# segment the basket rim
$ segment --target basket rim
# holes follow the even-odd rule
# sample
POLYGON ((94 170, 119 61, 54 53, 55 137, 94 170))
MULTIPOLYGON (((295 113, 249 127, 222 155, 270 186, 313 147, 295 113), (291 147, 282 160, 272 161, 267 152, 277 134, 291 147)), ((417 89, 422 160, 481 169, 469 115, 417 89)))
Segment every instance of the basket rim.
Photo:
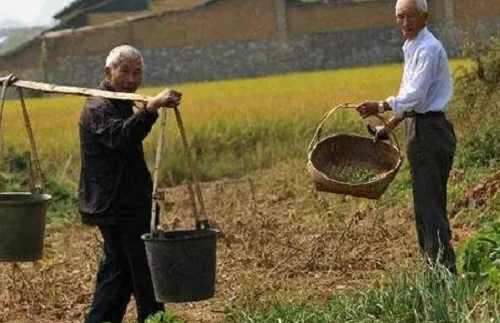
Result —
POLYGON ((396 166, 390 170, 380 174, 381 176, 377 175, 376 178, 366 182, 354 183, 342 182, 331 178, 327 176, 322 172, 317 169, 314 165, 311 160, 311 156, 317 146, 325 141, 335 137, 344 136, 348 136, 361 138, 370 140, 370 138, 353 133, 338 133, 326 137, 322 139, 315 144, 311 150, 308 155, 308 168, 312 168, 317 174, 327 181, 332 183, 344 185, 355 188, 356 187, 362 187, 372 185, 384 181, 388 177, 393 174, 397 172, 401 166, 403 161, 403 157, 399 150, 394 145, 383 142, 382 143, 388 146, 393 149, 397 152, 399 157, 396 166))
MULTIPOLYGON (((327 136, 320 140, 315 143, 312 148, 308 153, 308 160, 310 160, 312 154, 318 145, 322 143, 327 140, 331 139, 335 137, 348 136, 371 140, 371 138, 354 133, 338 133, 331 135, 327 136)), ((402 161, 403 157, 400 151, 396 146, 392 144, 388 144, 387 142, 381 141, 380 142, 388 146, 398 152, 399 158, 402 161)))

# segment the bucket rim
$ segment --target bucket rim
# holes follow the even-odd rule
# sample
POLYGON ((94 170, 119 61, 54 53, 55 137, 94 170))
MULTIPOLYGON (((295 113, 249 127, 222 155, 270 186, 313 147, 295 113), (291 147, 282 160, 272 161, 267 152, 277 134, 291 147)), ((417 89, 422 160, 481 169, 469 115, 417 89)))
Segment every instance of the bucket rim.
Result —
POLYGON ((52 197, 50 194, 42 193, 20 192, 0 192, 0 205, 15 205, 24 204, 22 205, 31 204, 37 204, 41 203, 46 202, 52 199, 52 197), (2 200, 2 197, 10 197, 18 196, 16 197, 23 196, 29 196, 32 198, 28 199, 5 200, 2 200))
POLYGON ((213 228, 209 229, 205 229, 201 230, 192 229, 178 230, 160 231, 161 235, 153 238, 150 232, 143 234, 141 238, 146 242, 156 243, 157 242, 168 242, 189 240, 213 237, 217 236, 221 231, 213 228), (173 234, 175 236, 165 237, 165 233, 173 234))

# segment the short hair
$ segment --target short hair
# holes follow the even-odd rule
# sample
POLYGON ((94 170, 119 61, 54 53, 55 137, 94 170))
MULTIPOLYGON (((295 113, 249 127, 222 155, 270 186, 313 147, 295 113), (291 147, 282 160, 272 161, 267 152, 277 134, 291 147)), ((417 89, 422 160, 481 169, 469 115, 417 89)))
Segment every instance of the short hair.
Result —
POLYGON ((122 45, 112 49, 108 55, 106 59, 105 67, 108 67, 112 69, 116 68, 124 59, 140 60, 142 65, 144 66, 143 58, 140 52, 135 48, 129 45, 122 45))
MULTIPOLYGON (((423 13, 427 13, 428 11, 427 1, 425 0, 411 0, 415 2, 416 6, 418 11, 423 14, 423 13)), ((402 0, 397 0, 396 5, 396 9, 398 4, 398 3, 402 0)))

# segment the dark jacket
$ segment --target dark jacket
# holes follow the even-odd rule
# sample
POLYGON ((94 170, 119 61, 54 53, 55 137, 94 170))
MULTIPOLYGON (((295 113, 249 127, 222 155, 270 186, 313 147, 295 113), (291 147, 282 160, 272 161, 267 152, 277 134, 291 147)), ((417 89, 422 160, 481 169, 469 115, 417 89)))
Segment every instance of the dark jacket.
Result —
MULTIPOLYGON (((101 225, 111 225, 115 223, 118 217, 143 215, 151 210, 152 180, 144 158, 142 142, 150 131, 157 118, 157 114, 152 114, 141 108, 138 112, 133 113, 133 102, 121 100, 112 100, 99 97, 92 97, 87 99, 81 115, 79 126, 81 154, 81 170, 79 188, 79 207, 83 223, 101 225)), ((106 90, 113 89, 104 81, 99 88, 106 90)))

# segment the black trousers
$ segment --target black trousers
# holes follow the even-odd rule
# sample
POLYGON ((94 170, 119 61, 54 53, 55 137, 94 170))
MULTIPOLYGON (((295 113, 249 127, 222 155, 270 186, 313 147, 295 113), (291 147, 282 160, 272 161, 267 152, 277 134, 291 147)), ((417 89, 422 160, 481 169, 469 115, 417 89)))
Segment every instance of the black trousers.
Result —
POLYGON ((146 255, 144 243, 141 239, 141 235, 149 231, 149 214, 143 214, 145 216, 120 218, 114 226, 98 226, 104 240, 102 257, 97 276, 96 287, 90 311, 84 323, 98 323, 102 322, 121 323, 125 314, 127 305, 132 295, 136 299, 138 322, 144 322, 148 316, 164 309, 163 304, 156 302, 146 255))
POLYGON ((451 233, 449 221, 447 215, 447 183, 452 166, 456 145, 456 137, 452 124, 445 118, 444 114, 434 115, 427 115, 423 114, 405 120, 406 132, 407 155, 409 162, 412 176, 414 207, 419 246, 425 257, 433 264, 437 262, 442 263, 451 273, 456 273, 455 255, 450 243, 451 239, 451 233))

